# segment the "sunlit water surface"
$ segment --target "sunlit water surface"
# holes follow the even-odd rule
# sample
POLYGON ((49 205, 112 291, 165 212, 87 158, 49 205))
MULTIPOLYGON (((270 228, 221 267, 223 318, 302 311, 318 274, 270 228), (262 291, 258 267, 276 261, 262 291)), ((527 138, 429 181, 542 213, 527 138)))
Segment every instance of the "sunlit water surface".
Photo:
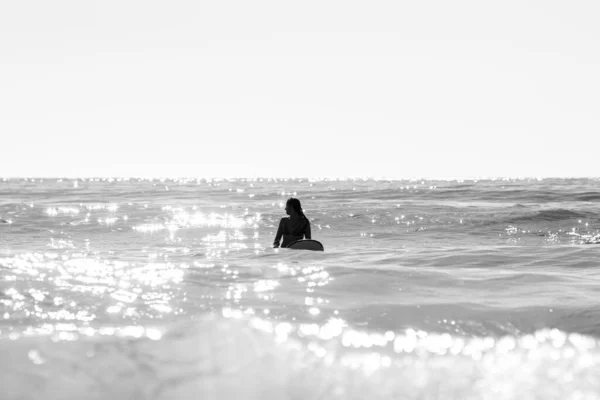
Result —
POLYGON ((599 180, 541 180, 421 181, 268 179, 246 180, 77 180, 0 180, 0 386, 3 399, 195 399, 199 398, 348 399, 400 398, 481 399, 600 399, 600 316, 599 305, 600 205, 599 180), (325 253, 270 248, 287 197, 299 197, 312 224, 313 237, 325 244, 325 253))

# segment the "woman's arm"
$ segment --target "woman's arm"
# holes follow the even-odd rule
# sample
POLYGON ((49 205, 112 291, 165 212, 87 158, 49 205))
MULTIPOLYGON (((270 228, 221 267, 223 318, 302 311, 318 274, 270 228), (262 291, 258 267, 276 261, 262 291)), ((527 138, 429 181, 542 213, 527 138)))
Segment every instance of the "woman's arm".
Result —
POLYGON ((274 249, 275 248, 279 247, 281 238, 282 238, 283 232, 284 219, 282 218, 280 221, 278 229, 276 235, 273 245, 274 249))
POLYGON ((306 239, 311 239, 311 231, 310 222, 307 221, 307 226, 306 226, 304 234, 306 239))

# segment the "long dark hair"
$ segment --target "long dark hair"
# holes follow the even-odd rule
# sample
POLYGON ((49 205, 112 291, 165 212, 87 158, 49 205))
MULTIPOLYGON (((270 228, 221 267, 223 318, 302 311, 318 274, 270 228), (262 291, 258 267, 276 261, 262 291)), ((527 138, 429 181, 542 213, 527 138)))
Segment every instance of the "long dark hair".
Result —
POLYGON ((309 222, 308 219, 303 212, 300 201, 296 198, 292 197, 287 200, 286 205, 291 207, 301 218, 307 220, 305 221, 309 222))

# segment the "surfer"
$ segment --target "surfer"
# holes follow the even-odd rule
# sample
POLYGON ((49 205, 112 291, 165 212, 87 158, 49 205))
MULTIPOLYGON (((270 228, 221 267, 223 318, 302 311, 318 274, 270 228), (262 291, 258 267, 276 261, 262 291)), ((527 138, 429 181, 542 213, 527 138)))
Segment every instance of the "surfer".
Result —
POLYGON ((285 212, 290 217, 283 217, 280 221, 275 240, 273 244, 275 248, 279 247, 281 238, 283 237, 283 242, 281 243, 281 247, 286 247, 291 243, 297 240, 306 239, 311 239, 311 231, 309 219, 303 213, 300 201, 295 198, 289 198, 286 203, 285 212))

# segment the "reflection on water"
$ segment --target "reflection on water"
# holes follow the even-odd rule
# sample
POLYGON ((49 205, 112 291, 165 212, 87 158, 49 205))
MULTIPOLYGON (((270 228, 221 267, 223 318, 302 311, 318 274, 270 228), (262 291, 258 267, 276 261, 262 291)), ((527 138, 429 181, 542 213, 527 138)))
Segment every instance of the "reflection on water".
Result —
POLYGON ((124 318, 136 320, 143 316, 149 318, 177 312, 170 303, 180 290, 178 286, 183 280, 184 272, 188 267, 186 263, 150 262, 142 264, 84 256, 76 253, 68 254, 47 253, 19 254, 2 260, 3 270, 11 272, 4 274, 4 282, 0 304, 2 304, 3 319, 13 321, 9 329, 18 331, 20 324, 28 324, 73 321, 86 326, 100 315, 107 317, 112 314, 117 314, 124 318))

